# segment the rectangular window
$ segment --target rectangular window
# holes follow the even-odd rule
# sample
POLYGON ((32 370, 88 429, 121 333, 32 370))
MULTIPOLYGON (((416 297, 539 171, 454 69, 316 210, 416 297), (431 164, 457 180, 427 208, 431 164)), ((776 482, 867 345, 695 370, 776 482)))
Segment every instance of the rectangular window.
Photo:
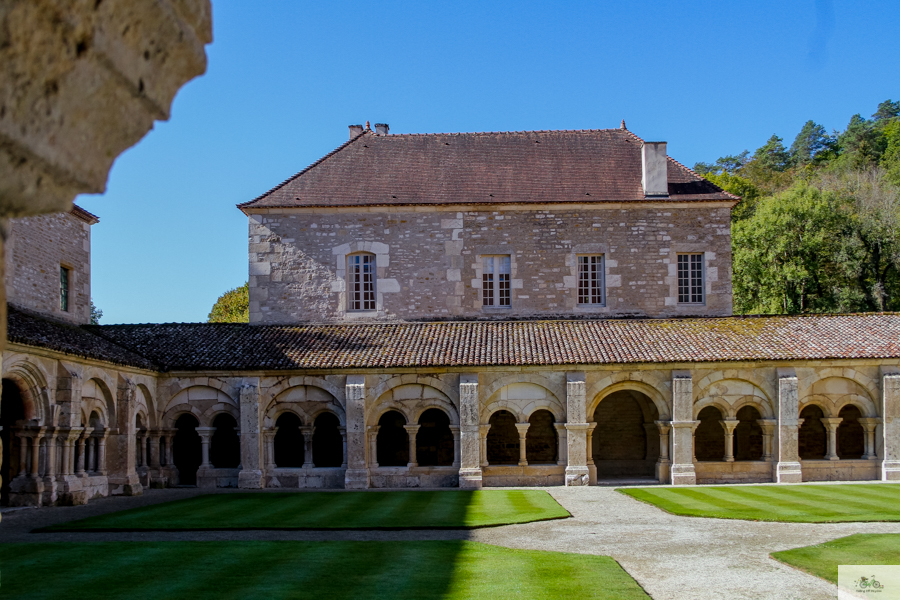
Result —
POLYGON ((511 307, 510 277, 511 273, 511 262, 509 254, 498 256, 483 256, 483 279, 482 284, 483 306, 511 307))
POLYGON ((587 256, 578 256, 578 304, 585 305, 604 305, 604 259, 603 255, 589 255, 587 256))
POLYGON ((370 254, 358 254, 348 256, 348 269, 350 281, 349 310, 376 310, 375 281, 375 256, 370 254))
POLYGON ((677 256, 678 278, 678 303, 704 303, 703 262, 704 254, 680 254, 677 256))
POLYGON ((60 269, 60 307, 62 311, 69 312, 69 294, 70 274, 70 270, 61 266, 60 269))

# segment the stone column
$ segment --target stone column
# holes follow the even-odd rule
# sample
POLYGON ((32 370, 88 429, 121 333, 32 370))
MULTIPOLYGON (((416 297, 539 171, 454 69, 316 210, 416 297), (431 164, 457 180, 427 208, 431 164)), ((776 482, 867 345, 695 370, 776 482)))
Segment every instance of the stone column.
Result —
POLYGON ((567 433, 567 465, 565 475, 565 485, 570 486, 579 486, 590 485, 590 475, 587 463, 587 433, 589 426, 586 420, 586 401, 585 374, 581 372, 571 372, 566 374, 567 388, 566 409, 567 419, 566 427, 567 433))
POLYGON ((469 489, 479 489, 483 486, 482 477, 483 473, 481 468, 484 460, 482 437, 479 424, 480 420, 480 408, 478 384, 478 376, 474 374, 461 374, 459 385, 460 420, 459 435, 459 450, 458 460, 460 468, 459 475, 459 487, 469 489))
POLYGON ((16 432, 20 442, 20 469, 18 477, 27 477, 28 445, 29 437, 21 429, 16 432))
POLYGON ((875 460, 877 456, 875 449, 875 435, 880 419, 871 417, 863 417, 858 420, 864 429, 865 433, 865 454, 863 455, 863 459, 870 460, 875 460))
POLYGON ((71 474, 72 460, 72 443, 71 430, 67 430, 63 439, 62 454, 62 462, 59 475, 61 479, 65 479, 65 477, 71 474))
POLYGON ((882 369, 882 424, 883 446, 882 481, 900 481, 900 372, 893 370, 882 369))
POLYGON ((216 429, 213 427, 196 427, 195 431, 201 436, 202 462, 199 469, 204 469, 215 468, 209 461, 209 451, 210 439, 216 429))
POLYGON ((173 446, 174 444, 175 430, 167 430, 168 434, 166 440, 166 467, 174 467, 173 456, 173 446))
POLYGON ((137 388, 135 383, 121 376, 117 388, 117 397, 115 422, 117 426, 110 435, 108 447, 110 461, 106 464, 109 471, 109 490, 111 495, 138 495, 142 494, 143 489, 136 471, 136 446, 135 442, 136 430, 135 413, 137 388))
POLYGON ((724 462, 734 462, 734 430, 739 423, 739 419, 724 419, 719 421, 723 428, 725 433, 725 453, 723 459, 724 462))
POLYGON ((672 429, 672 447, 671 484, 676 485, 696 485, 696 474, 694 464, 694 453, 693 432, 697 424, 693 419, 693 391, 691 374, 687 371, 672 371, 673 412, 672 429))
POLYGON ((828 431, 826 459, 834 461, 839 460, 836 450, 837 440, 836 436, 838 427, 843 419, 838 417, 826 417, 820 419, 828 431))
POLYGON ((802 468, 799 459, 799 402, 798 379, 793 369, 777 369, 779 390, 778 405, 776 483, 800 483, 802 479, 802 468))
POLYGON ((659 431, 659 457, 656 466, 656 472, 657 480, 662 484, 669 483, 670 473, 670 467, 671 463, 669 457, 669 432, 671 428, 671 423, 667 421, 654 421, 659 431))
POLYGON ((273 428, 263 431, 265 440, 264 444, 265 448, 265 465, 267 470, 277 468, 274 455, 274 438, 279 427, 273 427, 273 428))
POLYGON ((480 424, 479 428, 481 447, 481 461, 480 465, 483 469, 483 467, 489 466, 487 455, 487 437, 491 424, 481 425, 480 424))
MULTIPOLYGON (((264 486, 263 473, 263 465, 266 461, 263 446, 267 444, 261 432, 261 427, 259 399, 259 378, 245 378, 239 393, 239 417, 241 469, 238 475, 238 487, 245 489, 259 489, 264 486)), ((171 439, 166 447, 167 453, 171 451, 171 439)))
POLYGON ((403 429, 407 430, 409 446, 409 459, 408 468, 417 467, 416 448, 416 438, 420 425, 416 424, 412 425, 406 424, 403 429))
POLYGON ((565 423, 554 423, 557 435, 558 457, 557 464, 561 466, 567 465, 567 431, 565 427, 565 423))
POLYGON ((313 468, 314 464, 314 460, 312 446, 312 440, 315 427, 313 426, 303 426, 299 428, 304 438, 304 461, 302 467, 305 469, 313 468))
POLYGON ((589 482, 592 486, 597 484, 597 468, 593 456, 593 432, 597 425, 597 422, 589 422, 586 432, 586 460, 589 476, 589 482))
POLYGON ((92 435, 85 439, 85 454, 86 458, 85 471, 88 473, 95 471, 94 464, 95 466, 95 448, 94 443, 95 439, 92 435))
POLYGON ((342 426, 338 428, 340 433, 342 437, 342 461, 341 468, 347 469, 347 432, 346 427, 342 426))
POLYGON ((454 447, 453 461, 452 466, 455 468, 459 468, 461 463, 461 432, 459 426, 450 426, 451 434, 453 435, 454 447))
POLYGON ((763 443, 763 453, 762 460, 769 462, 773 459, 773 433, 777 424, 777 421, 773 419, 761 419, 757 421, 762 431, 763 443))
POLYGON ((92 432, 92 428, 86 427, 82 431, 77 441, 78 453, 76 467, 76 475, 80 477, 84 477, 86 473, 86 452, 87 440, 92 432))
POLYGON ((377 459, 377 434, 381 426, 375 425, 368 428, 369 458, 370 456, 369 465, 372 468, 378 468, 379 466, 377 459))
POLYGON ((101 475, 107 475, 107 462, 106 439, 109 434, 109 428, 105 428, 100 431, 98 439, 98 473, 101 475))
MULTIPOLYGON (((369 487, 369 473, 366 463, 365 383, 365 375, 349 375, 346 379, 345 388, 347 440, 347 461, 348 467, 345 473, 345 489, 365 489, 369 487)), ((371 456, 372 462, 376 462, 376 456, 371 456)))
POLYGON ((527 431, 530 425, 527 421, 523 423, 516 423, 515 426, 518 432, 519 438, 519 459, 518 466, 528 466, 526 448, 526 443, 527 431))
POLYGON ((32 460, 31 477, 36 479, 40 477, 39 473, 40 461, 40 442, 44 434, 45 429, 41 428, 34 431, 34 434, 31 439, 32 445, 31 452, 32 450, 32 460))
POLYGON ((150 459, 149 468, 158 470, 161 466, 160 461, 160 440, 161 436, 159 431, 154 431, 150 433, 149 440, 149 449, 150 459))

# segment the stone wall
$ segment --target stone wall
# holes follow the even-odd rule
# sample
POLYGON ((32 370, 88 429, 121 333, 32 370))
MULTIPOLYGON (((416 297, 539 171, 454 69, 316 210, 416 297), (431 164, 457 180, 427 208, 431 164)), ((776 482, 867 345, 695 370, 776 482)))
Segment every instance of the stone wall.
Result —
POLYGON ((6 249, 6 276, 7 298, 10 303, 56 317, 82 324, 90 322, 91 278, 90 266, 91 236, 90 224, 68 212, 12 219, 6 249), (60 266, 70 269, 69 292, 69 311, 62 311, 60 303, 60 266))
POLYGON ((652 205, 618 208, 593 206, 547 210, 347 212, 288 209, 252 214, 249 219, 250 321, 256 323, 319 322, 364 319, 505 318, 565 315, 628 316, 731 315, 730 207, 697 204, 676 206, 652 205), (347 255, 363 252, 375 255, 377 271, 377 307, 370 311, 348 311, 347 255), (511 308, 482 307, 482 256, 509 255, 511 259, 511 308), (705 254, 705 302, 702 306, 677 304, 676 255, 681 251, 705 254), (605 255, 605 306, 578 305, 577 257, 580 253, 605 255))

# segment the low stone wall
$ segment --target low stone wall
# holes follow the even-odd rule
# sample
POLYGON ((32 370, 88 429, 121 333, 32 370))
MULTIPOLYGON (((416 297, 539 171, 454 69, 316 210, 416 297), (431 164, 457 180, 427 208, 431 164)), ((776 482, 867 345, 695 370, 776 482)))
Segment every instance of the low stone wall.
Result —
POLYGON ((858 459, 856 460, 802 460, 802 481, 845 481, 880 480, 879 467, 879 461, 873 460, 858 459))
POLYGON ((370 488, 407 488, 424 487, 428 488, 443 487, 459 487, 458 468, 452 467, 378 467, 369 469, 370 475, 370 488))
POLYGON ((495 465, 483 467, 483 486, 488 487, 535 486, 546 486, 565 485, 565 466, 552 464, 550 465, 529 465, 525 466, 511 465, 495 465))
POLYGON ((201 488, 234 488, 238 487, 238 476, 240 469, 235 468, 231 469, 225 468, 212 468, 208 469, 200 469, 197 473, 197 486, 201 488))
POLYGON ((301 488, 324 489, 343 489, 345 469, 337 467, 331 468, 316 468, 277 468, 267 471, 265 479, 267 488, 301 488))
POLYGON ((766 461, 745 461, 723 462, 701 461, 694 463, 697 481, 698 484, 741 483, 760 483, 773 481, 773 463, 766 461))

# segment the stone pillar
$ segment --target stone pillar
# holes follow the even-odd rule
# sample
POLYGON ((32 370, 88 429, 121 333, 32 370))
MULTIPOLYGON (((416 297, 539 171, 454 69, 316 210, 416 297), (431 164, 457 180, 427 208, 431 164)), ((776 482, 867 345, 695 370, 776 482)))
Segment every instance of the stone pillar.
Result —
POLYGON ((166 443, 166 467, 174 467, 173 460, 173 447, 174 443, 175 431, 173 430, 168 430, 169 432, 167 436, 166 443))
POLYGON ((16 432, 20 442, 20 469, 18 477, 27 477, 28 445, 29 437, 22 431, 20 430, 16 432))
POLYGON ((778 401, 776 483, 802 483, 802 468, 799 459, 799 402, 798 379, 793 369, 777 369, 779 390, 778 401))
POLYGON ((725 453, 723 459, 724 462, 734 462, 734 430, 739 423, 739 419, 724 419, 719 421, 723 428, 725 433, 725 453))
POLYGON ((86 460, 85 471, 89 473, 97 471, 94 467, 96 463, 95 458, 95 439, 92 435, 85 439, 85 452, 86 460))
POLYGON ((161 436, 158 431, 150 432, 149 441, 149 449, 150 459, 149 468, 158 470, 161 466, 160 461, 160 442, 161 436))
MULTIPOLYGON (((347 440, 347 461, 348 467, 345 473, 345 489, 365 489, 369 487, 369 473, 366 464, 365 379, 364 375, 349 375, 346 379, 345 388, 347 440)), ((374 463, 376 459, 374 455, 372 459, 374 463)))
POLYGON ((304 438, 304 461, 302 467, 306 469, 313 468, 314 464, 314 460, 312 446, 312 440, 315 427, 313 426, 303 426, 299 428, 304 438))
POLYGON ((72 445, 71 430, 65 432, 62 444, 62 462, 59 474, 60 478, 63 479, 72 473, 72 445))
POLYGON ((672 371, 673 414, 672 427, 672 450, 671 481, 672 485, 696 485, 696 474, 694 466, 694 453, 693 432, 697 424, 693 419, 693 391, 691 374, 687 371, 672 371))
POLYGON ((420 425, 416 424, 412 425, 406 424, 403 429, 407 430, 409 446, 409 459, 408 468, 417 467, 416 448, 416 438, 420 425))
POLYGON ((565 473, 565 485, 570 486, 581 486, 590 484, 590 476, 587 461, 587 433, 589 426, 586 420, 586 401, 585 374, 581 372, 571 372, 566 374, 567 388, 566 409, 567 419, 566 427, 567 433, 567 465, 565 473))
MULTIPOLYGON (((259 489, 264 486, 263 473, 263 464, 266 460, 262 446, 266 444, 261 433, 259 398, 259 378, 245 378, 239 392, 239 415, 241 470, 238 475, 238 487, 245 489, 259 489)), ((171 443, 167 443, 167 453, 171 451, 171 443)))
POLYGON ((838 427, 843 419, 838 417, 826 417, 820 419, 828 431, 826 459, 834 461, 839 460, 839 458, 836 452, 837 438, 836 436, 838 427))
POLYGON ((777 421, 773 419, 761 419, 756 421, 762 430, 763 444, 763 453, 762 460, 770 463, 773 458, 773 433, 777 424, 777 421))
POLYGON ((483 467, 489 466, 487 455, 487 437, 491 424, 481 425, 480 424, 479 429, 481 448, 481 461, 480 465, 483 469, 483 467))
POLYGON ((586 432, 586 460, 589 476, 589 482, 592 486, 597 484, 597 468, 593 456, 593 432, 597 425, 597 422, 589 422, 586 432))
POLYGON ((117 387, 116 418, 117 428, 110 434, 108 448, 110 461, 106 464, 109 471, 109 491, 111 495, 138 495, 142 494, 143 489, 136 471, 136 449, 135 438, 136 432, 135 413, 137 386, 131 381, 121 376, 117 387))
POLYGON ((76 470, 75 474, 80 477, 85 476, 86 468, 86 441, 92 431, 92 428, 84 428, 81 433, 77 441, 77 457, 76 470))
POLYGON ((451 433, 453 437, 454 447, 453 461, 452 466, 455 468, 459 468, 461 463, 461 443, 460 426, 450 426, 451 433))
POLYGON ((274 438, 279 427, 274 427, 264 431, 265 461, 266 470, 277 468, 274 455, 274 438))
POLYGON ((518 466, 528 466, 526 448, 526 443, 527 431, 530 425, 528 421, 523 423, 516 423, 515 426, 518 432, 519 438, 519 459, 518 466))
POLYGON ((882 481, 900 481, 900 372, 893 370, 882 369, 882 424, 883 446, 882 481))
POLYGON ((40 442, 44 434, 45 430, 41 428, 34 431, 34 434, 31 439, 32 445, 31 451, 32 455, 32 467, 30 476, 36 479, 40 477, 39 471, 40 463, 40 442))
POLYGON ((655 422, 659 432, 659 457, 656 466, 656 472, 657 480, 662 484, 669 483, 671 463, 669 456, 669 432, 671 428, 671 422, 659 420, 655 422))
POLYGON ((556 430, 557 436, 558 457, 557 464, 561 466, 567 465, 567 431, 565 427, 565 423, 553 423, 556 430))
POLYGON ((210 439, 215 430, 215 427, 196 427, 195 431, 201 436, 202 462, 199 469, 204 469, 215 468, 209 461, 209 451, 210 439))
POLYGON ((340 433, 342 437, 342 461, 341 468, 347 469, 347 432, 346 427, 342 426, 338 428, 340 433))
POLYGON ((378 468, 379 466, 377 459, 377 436, 380 426, 377 425, 368 427, 369 458, 370 456, 369 467, 374 468, 378 468))
POLYGON ((865 452, 862 459, 871 460, 875 460, 877 456, 875 449, 875 435, 880 419, 871 417, 863 417, 858 420, 864 429, 865 433, 865 452))
POLYGON ((459 476, 459 487, 469 489, 480 489, 482 485, 482 464, 485 457, 480 428, 480 408, 478 384, 478 376, 474 374, 461 374, 459 385, 460 421, 459 435, 454 434, 459 440, 459 453, 457 459, 460 467, 459 476))

